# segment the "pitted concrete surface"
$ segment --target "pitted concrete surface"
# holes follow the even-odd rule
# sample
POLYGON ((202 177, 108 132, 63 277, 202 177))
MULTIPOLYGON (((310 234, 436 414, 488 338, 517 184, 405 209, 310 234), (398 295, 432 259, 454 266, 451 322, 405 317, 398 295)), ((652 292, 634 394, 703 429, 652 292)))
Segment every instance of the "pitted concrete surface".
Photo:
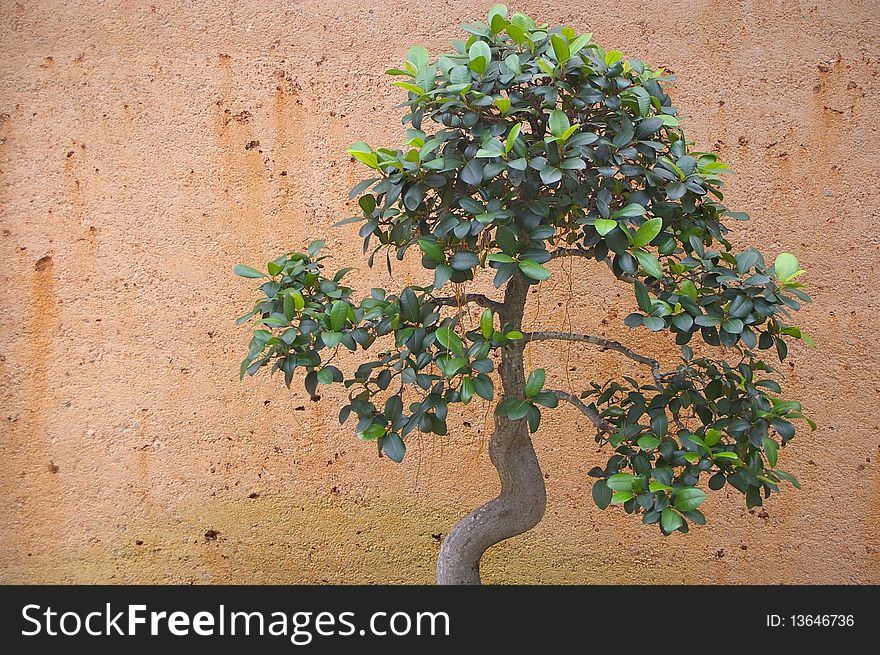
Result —
MULTIPOLYGON (((399 145, 401 92, 383 74, 416 42, 437 53, 461 35, 458 24, 482 17, 489 2, 239 2, 8 2, 0 3, 0 253, 0 581, 16 582, 429 582, 440 541, 457 518, 495 493, 497 483, 485 449, 492 412, 479 402, 452 418, 449 438, 413 438, 405 464, 396 466, 335 421, 343 393, 327 391, 319 404, 267 377, 240 383, 236 374, 248 333, 232 323, 252 303, 251 283, 230 275, 234 263, 258 264, 324 236, 359 290, 426 281, 416 260, 397 265, 393 277, 364 263, 355 227, 329 227, 352 212, 346 192, 366 171, 344 153, 351 141, 399 145)), ((548 483, 549 512, 538 528, 489 552, 483 575, 490 582, 702 582, 733 583, 880 582, 878 263, 880 9, 875 2, 798 2, 670 1, 594 3, 549 1, 512 4, 540 20, 593 32, 597 41, 672 70, 680 77, 672 91, 691 139, 735 168, 726 189, 730 207, 752 213, 752 222, 734 225, 736 244, 798 253, 815 301, 799 317, 820 348, 792 347, 785 388, 821 426, 802 433, 780 453, 781 466, 801 478, 803 491, 788 488, 759 511, 747 512, 739 494, 711 493, 706 526, 666 539, 620 511, 595 509, 586 472, 603 459, 582 416, 566 406, 548 414, 535 442, 548 483)), ((612 336, 676 362, 671 340, 623 328, 632 295, 601 268, 575 261, 559 263, 528 309, 528 323, 612 336)), ((633 372, 615 353, 531 344, 528 365, 549 368, 548 386, 581 390, 589 380, 633 372)), ((492 292, 487 279, 473 288, 492 292)))

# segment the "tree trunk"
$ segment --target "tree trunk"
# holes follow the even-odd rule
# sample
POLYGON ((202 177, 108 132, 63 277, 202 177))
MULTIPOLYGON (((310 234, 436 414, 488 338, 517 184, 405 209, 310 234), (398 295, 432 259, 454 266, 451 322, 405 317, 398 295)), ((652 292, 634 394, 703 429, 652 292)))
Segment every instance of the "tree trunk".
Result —
MULTIPOLYGON (((530 439, 526 419, 512 421, 504 417, 495 417, 495 429, 489 443, 490 459, 497 470, 501 483, 501 492, 497 497, 470 513, 456 524, 444 541, 437 559, 437 584, 480 584, 480 559, 487 549, 504 540, 528 531, 542 519, 546 506, 546 492, 542 473, 530 439)), ((502 348, 502 357, 499 371, 505 398, 523 398, 525 379, 523 360, 524 342, 514 341, 502 348)), ((516 274, 508 283, 505 293, 504 305, 499 314, 501 322, 513 329, 520 330, 529 285, 516 274)))

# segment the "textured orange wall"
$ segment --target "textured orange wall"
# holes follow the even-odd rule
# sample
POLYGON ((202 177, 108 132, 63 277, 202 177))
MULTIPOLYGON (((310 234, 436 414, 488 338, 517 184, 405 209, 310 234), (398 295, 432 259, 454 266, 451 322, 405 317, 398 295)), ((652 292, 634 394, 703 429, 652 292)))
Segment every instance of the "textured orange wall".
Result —
MULTIPOLYGON (((483 16, 488 5, 474 2, 154 2, 2 2, 0 76, 0 254, 0 580, 10 582, 430 582, 440 538, 459 515, 493 494, 497 484, 485 450, 492 414, 485 404, 451 421, 451 437, 414 439, 403 466, 382 459, 334 420, 341 395, 329 394, 318 404, 266 377, 239 384, 236 372, 248 333, 231 322, 253 299, 249 282, 230 276, 234 262, 258 263, 324 235, 345 266, 361 261, 355 228, 329 228, 350 213, 345 192, 365 171, 345 155, 346 145, 361 138, 375 144, 398 144, 401 91, 389 87, 383 70, 402 61, 408 45, 422 42, 435 53, 460 34, 457 24, 483 16)), ((538 528, 489 552, 484 577, 492 582, 880 582, 878 267, 879 6, 871 0, 830 2, 568 2, 549 0, 515 5, 537 18, 594 32, 599 42, 672 69, 681 78, 672 92, 699 147, 718 152, 738 173, 727 181, 730 205, 753 214, 753 222, 736 225, 736 243, 798 252, 816 302, 800 315, 821 348, 793 347, 786 388, 821 425, 816 433, 802 433, 782 452, 782 462, 805 483, 801 493, 789 488, 759 512, 746 512, 740 496, 711 495, 708 526, 666 539, 618 511, 599 512, 590 500, 587 470, 602 460, 584 418, 566 406, 549 415, 535 441, 550 491, 547 517, 538 528)), ((603 268, 576 261, 559 265, 528 311, 531 324, 570 322, 571 329, 617 337, 676 360, 668 340, 621 327, 632 298, 603 268)), ((556 370, 552 385, 582 389, 587 380, 630 371, 613 353, 532 345, 529 364, 556 370)), ((423 282, 417 261, 398 266, 394 276, 362 266, 351 278, 357 288, 423 282)))

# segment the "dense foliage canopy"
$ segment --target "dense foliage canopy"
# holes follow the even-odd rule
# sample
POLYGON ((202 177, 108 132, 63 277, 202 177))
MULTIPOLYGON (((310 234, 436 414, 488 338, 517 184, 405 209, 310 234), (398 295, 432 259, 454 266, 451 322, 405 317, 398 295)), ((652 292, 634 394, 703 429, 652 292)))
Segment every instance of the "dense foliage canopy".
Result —
POLYGON ((632 377, 595 383, 580 396, 544 389, 545 370, 531 371, 521 397, 500 399, 495 412, 539 428, 542 408, 555 408, 560 398, 571 401, 597 425, 597 440, 613 450, 605 466, 593 468, 593 498, 601 509, 616 503, 668 534, 705 520, 698 508, 707 495, 697 486, 705 473, 713 491, 730 483, 752 508, 793 477, 777 468, 777 450, 796 434, 792 419, 803 418, 799 403, 785 400, 765 352, 785 359, 788 339, 809 339, 791 322, 791 313, 809 300, 797 278, 802 273, 794 256, 782 252, 771 265, 756 248, 734 253, 725 221, 749 218, 724 206, 720 176, 728 169, 713 153, 691 150, 665 86, 672 78, 662 70, 595 44, 590 35, 539 24, 498 4, 485 22, 464 27, 469 38, 453 42, 453 51, 433 59, 424 47, 411 48, 402 67, 387 71, 407 94, 405 146, 379 149, 359 141, 348 152, 374 172, 351 191, 362 213, 339 224, 356 223, 371 265, 377 254, 400 259, 415 248, 434 279, 394 293, 376 288, 360 301, 342 281, 349 268, 326 274, 321 241, 268 262, 265 272, 238 265, 236 273, 261 280, 261 299, 246 317, 258 323, 240 372, 252 375, 264 367, 280 371, 288 387, 299 369, 312 397, 320 384, 343 383, 350 396, 339 421, 354 417, 357 437, 377 442, 379 450, 395 461, 404 459, 406 438, 415 431, 445 435, 450 404, 495 399, 494 358, 511 340, 553 338, 554 333, 523 333, 497 321, 499 302, 461 289, 480 269, 493 269, 495 287, 503 288, 514 275, 537 285, 552 275, 546 264, 556 257, 579 256, 607 265, 616 277, 633 289, 635 309, 623 322, 627 327, 670 332, 682 351, 681 365, 663 373, 656 362, 619 344, 594 337, 569 339, 608 346, 650 367, 650 383, 632 377), (373 352, 354 372, 345 373, 332 363, 340 348, 373 352), (461 306, 472 301, 485 307, 476 329, 464 329, 461 306), (692 351, 694 336, 704 345, 719 347, 717 358, 692 351))

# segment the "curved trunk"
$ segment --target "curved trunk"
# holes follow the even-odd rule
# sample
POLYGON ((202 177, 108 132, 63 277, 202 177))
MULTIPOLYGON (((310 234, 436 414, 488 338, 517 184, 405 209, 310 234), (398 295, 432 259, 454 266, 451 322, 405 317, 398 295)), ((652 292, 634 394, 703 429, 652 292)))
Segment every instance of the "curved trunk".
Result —
MULTIPOLYGON (((536 525, 544 515, 546 504, 546 492, 543 477, 529 434, 526 419, 512 421, 504 417, 496 417, 494 432, 489 443, 490 459, 497 470, 501 483, 501 492, 497 497, 472 512, 458 522, 443 542, 437 562, 437 584, 480 584, 480 559, 487 549, 504 540, 527 531, 536 525)), ((516 341, 504 347, 499 371, 505 398, 522 398, 525 381, 523 358, 524 342, 516 341)), ((499 314, 502 322, 519 331, 529 285, 516 274, 508 283, 505 294, 504 305, 499 314)))

